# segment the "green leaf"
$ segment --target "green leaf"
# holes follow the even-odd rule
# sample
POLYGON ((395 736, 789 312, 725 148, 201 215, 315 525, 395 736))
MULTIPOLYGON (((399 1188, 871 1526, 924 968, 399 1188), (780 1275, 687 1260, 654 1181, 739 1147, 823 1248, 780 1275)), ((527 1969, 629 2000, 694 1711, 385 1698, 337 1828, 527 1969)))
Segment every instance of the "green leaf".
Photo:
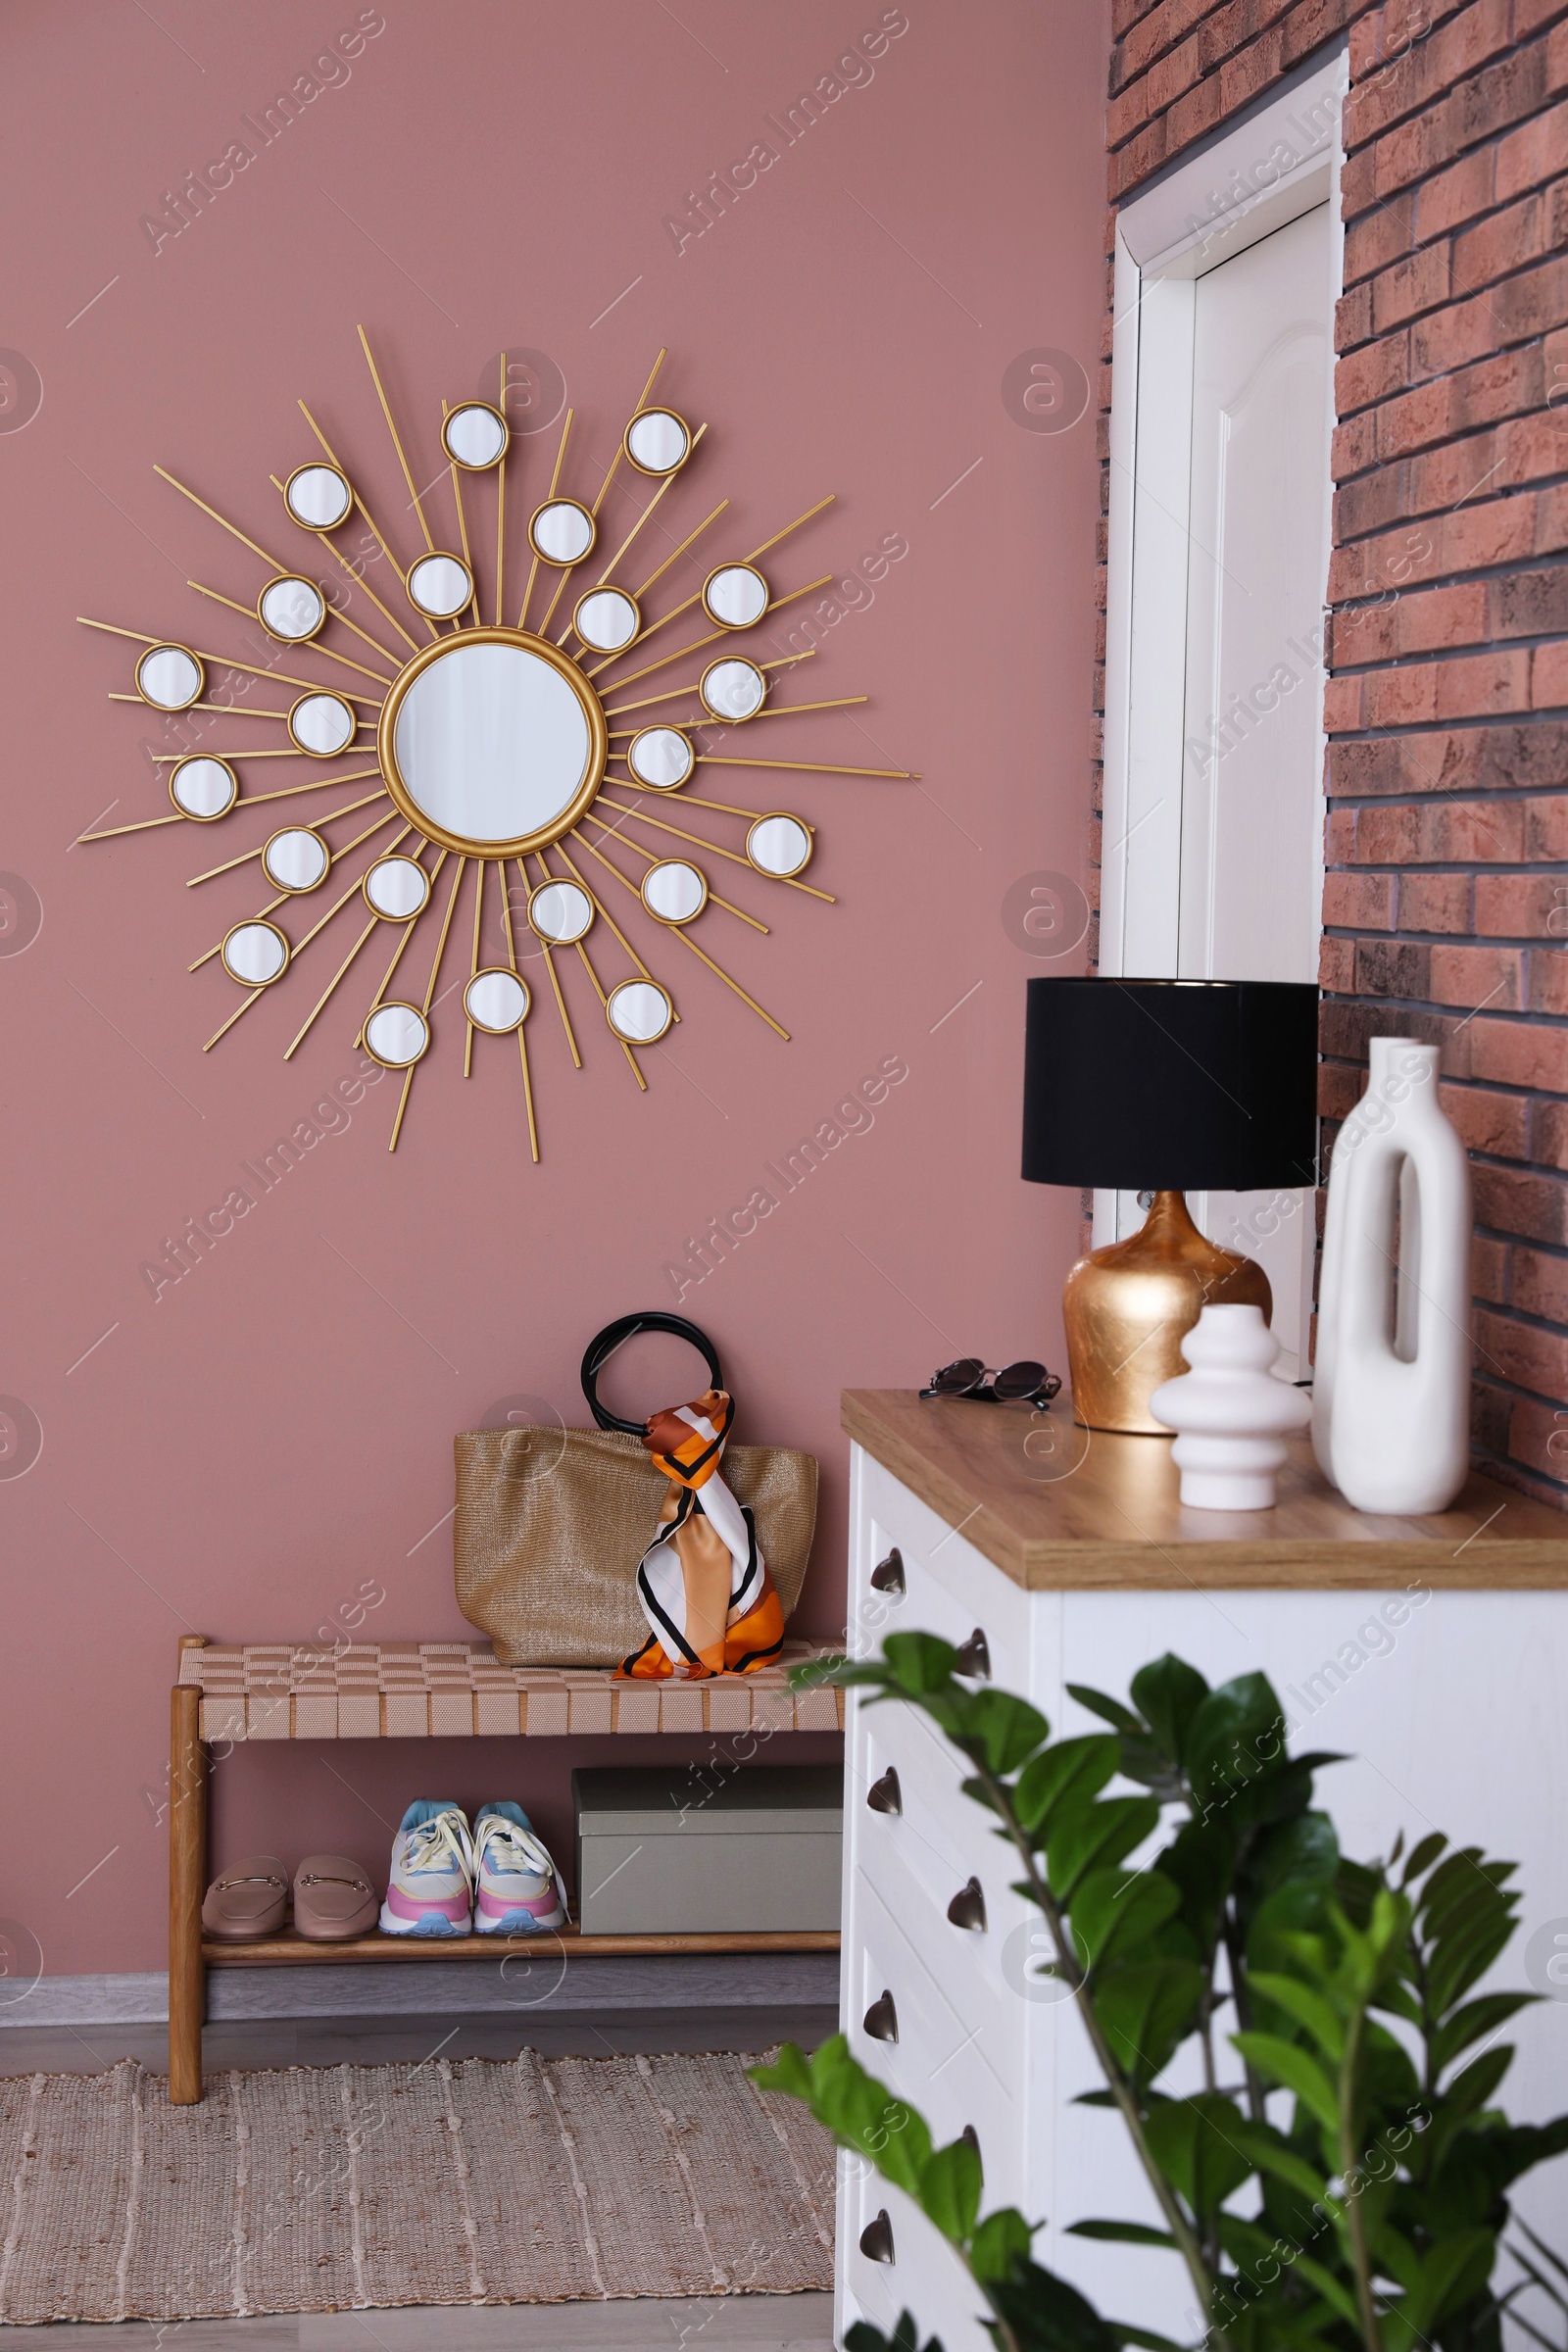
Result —
POLYGON ((1162 2101, 1152 2106, 1145 2120, 1145 2133, 1157 2165, 1200 2221, 1206 2221, 1250 2175, 1251 2163, 1237 2141, 1243 2119, 1231 2100, 1218 2093, 1201 2093, 1183 2100, 1162 2101))
POLYGON ((1266 2122, 1243 2121, 1233 2134, 1235 2144, 1249 2158, 1254 2169, 1273 2176, 1314 2202, 1323 2195, 1325 2186, 1320 2167, 1316 2168, 1291 2146, 1282 2134, 1266 2122))
POLYGON ((1318 2062, 1304 2048, 1270 2034, 1252 2032, 1231 2035, 1232 2044, 1256 2071, 1294 2093, 1327 2132, 1339 2132, 1340 2107, 1334 2086, 1318 2062))
POLYGON ((1249 1976, 1250 1988, 1265 1997, 1307 2031, 1337 2066, 1344 2058, 1346 2034, 1345 2021, 1327 1996, 1294 1977, 1253 1969, 1249 1976))
POLYGON ((1429 2006, 1441 2016, 1486 1973, 1512 1938, 1515 1923, 1510 1913, 1476 1919, 1465 1931, 1442 1941, 1429 1964, 1427 1993, 1429 2006))
POLYGON ((1236 1679, 1209 1692, 1196 1711, 1187 1729, 1187 1771, 1198 1805, 1220 1806, 1284 1756, 1284 1714, 1274 1690, 1264 1675, 1252 1674, 1236 1679))
POLYGON ((1111 1736, 1100 1734, 1059 1740, 1033 1758, 1020 1775, 1014 1793, 1014 1808, 1021 1824, 1030 1834, 1044 1829, 1061 1806, 1093 1797, 1116 1772, 1118 1759, 1117 1740, 1111 1736))
POLYGON ((883 2176, 918 2198, 920 2174, 931 2153, 930 2132, 921 2116, 858 2064, 841 2034, 823 2042, 808 2063, 796 2045, 785 2043, 774 2066, 751 2070, 760 2087, 780 2089, 803 2099, 812 2114, 841 2143, 866 2156, 883 2176))
POLYGON ((1031 2262, 1023 2263, 1008 2277, 988 2282, 988 2297, 1010 2330, 1018 2352, 1119 2352, 1117 2335, 1082 2294, 1068 2282, 1031 2262))
POLYGON ((1091 1870, 1112 1866, 1143 1842, 1159 1824, 1159 1807, 1154 1798, 1127 1796, 1097 1800, 1055 1813, 1047 1847, 1047 1877, 1052 1889, 1061 1903, 1070 1904, 1075 1887, 1091 1870))
POLYGON ((973 2232, 968 2259, 975 2278, 983 2283, 1008 2276, 1028 2260, 1033 2232, 1020 2212, 1011 2208, 1001 2208, 987 2216, 973 2232))
POLYGON ((919 2174, 918 2200, 923 2212, 950 2241, 958 2246, 966 2245, 974 2230, 982 2187, 981 2161, 972 2143, 960 2138, 935 2151, 925 2162, 919 2174))
MULTIPOLYGON (((918 2352, 918 2328, 912 2314, 906 2310, 901 2313, 893 2337, 887 2337, 868 2321, 858 2320, 847 2329, 844 2340, 846 2352, 918 2352)), ((934 2337, 926 2343, 925 2352, 944 2352, 940 2340, 934 2337)))
POLYGON ((1174 2248, 1177 2242, 1171 2233, 1141 2224, 1108 2220, 1087 2220, 1068 2226, 1064 2232, 1095 2240, 1131 2243, 1174 2248))
POLYGON ((1487 2229, 1471 2229, 1441 2239, 1422 2260, 1418 2283, 1409 2294, 1402 2316, 1415 2335, 1426 2337, 1441 2319, 1479 2292, 1491 2276, 1495 2254, 1495 2232, 1487 2229))
POLYGON ((1119 1867, 1090 1871, 1079 1883, 1071 1898, 1071 1925, 1086 1970, 1102 1969, 1114 1959, 1127 1957, 1178 1912, 1179 1894, 1169 1879, 1156 1872, 1141 1872, 1130 1877, 1119 1867))
POLYGON ((1173 2339, 1120 2321, 1113 2321, 1108 2324, 1118 2341, 1124 2345, 1130 2344, 1145 2348, 1147 2352, 1184 2352, 1184 2348, 1176 2344, 1173 2339))
POLYGON ((1483 2108, 1508 2070, 1515 2054, 1513 2045, 1496 2045, 1474 2060, 1449 2082, 1444 2096, 1444 2121, 1452 2115, 1468 2116, 1483 2108))
POLYGON ((1161 2072, 1194 2019, 1205 1980, 1202 1972, 1193 1961, 1162 1959, 1112 1967, 1097 1982, 1092 1996, 1094 2008, 1118 2062, 1136 2082, 1147 2085, 1161 2072))
POLYGON ((1087 1709, 1110 1724, 1118 1731, 1140 1733, 1146 1730, 1140 1719, 1119 1702, 1085 1686, 1070 1684, 1066 1687, 1069 1695, 1087 1709))
POLYGON ((1040 1748, 1051 1736, 1048 1720, 1027 1701, 1004 1690, 985 1688, 970 1695, 969 1718, 962 1740, 963 1746, 999 1776, 1010 1775, 1040 1748))
POLYGON ((771 2065, 761 2064, 747 2070, 751 2079, 761 2088, 781 2092, 809 2104, 812 2096, 810 2067, 803 2051, 792 2042, 785 2042, 780 2048, 776 2059, 771 2065))
POLYGON ((1407 1859, 1400 1884, 1408 1888, 1412 1881, 1422 1876, 1449 1844, 1446 1836, 1439 1832, 1433 1832, 1417 1842, 1407 1859))
POLYGON ((951 1683, 956 1651, 953 1645, 922 1632, 891 1634, 884 1642, 883 1654, 894 1682, 905 1694, 916 1697, 941 1690, 951 1683))
POLYGON ((1431 2068, 1436 2077, 1470 2044, 1504 2024, 1526 2006, 1533 2004, 1542 1996, 1521 1992, 1500 1992, 1481 1996, 1449 2014, 1430 2041, 1431 2068))
POLYGON ((1161 1751, 1175 1763, 1181 1764, 1185 1759, 1188 1729, 1200 1705, 1208 1694, 1209 1687, 1201 1674, 1169 1652, 1133 1675, 1129 1693, 1148 1724, 1161 1751))

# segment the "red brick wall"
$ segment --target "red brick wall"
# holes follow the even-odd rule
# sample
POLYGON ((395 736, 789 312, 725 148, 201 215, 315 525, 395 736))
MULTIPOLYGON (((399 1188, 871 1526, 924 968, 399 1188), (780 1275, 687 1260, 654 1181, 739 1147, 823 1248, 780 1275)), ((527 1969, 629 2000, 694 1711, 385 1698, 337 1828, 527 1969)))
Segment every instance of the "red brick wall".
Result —
POLYGON ((1444 1106, 1470 1147, 1476 1199, 1476 1447, 1495 1473, 1568 1505, 1568 0, 1113 0, 1108 144, 1111 205, 1348 27, 1351 82, 1345 114, 1345 290, 1338 317, 1336 492, 1327 714, 1329 807, 1322 963, 1325 1144, 1364 1084, 1367 1037, 1399 1031, 1443 1044, 1444 1106))

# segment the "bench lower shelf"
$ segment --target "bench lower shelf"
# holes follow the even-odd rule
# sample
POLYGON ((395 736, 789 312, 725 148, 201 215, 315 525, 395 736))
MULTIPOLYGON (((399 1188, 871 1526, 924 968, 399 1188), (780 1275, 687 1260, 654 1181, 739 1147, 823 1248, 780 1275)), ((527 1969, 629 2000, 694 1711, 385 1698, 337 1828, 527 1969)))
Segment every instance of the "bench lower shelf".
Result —
POLYGON ((343 1962, 469 1959, 501 1961, 533 1952, 565 1957, 839 1951, 841 1940, 838 1931, 744 1932, 689 1934, 586 1935, 570 1926, 526 1936, 404 1937, 374 1935, 332 1943, 310 1940, 288 1929, 264 1939, 240 1944, 202 1939, 201 1958, 206 1966, 277 1966, 343 1962))

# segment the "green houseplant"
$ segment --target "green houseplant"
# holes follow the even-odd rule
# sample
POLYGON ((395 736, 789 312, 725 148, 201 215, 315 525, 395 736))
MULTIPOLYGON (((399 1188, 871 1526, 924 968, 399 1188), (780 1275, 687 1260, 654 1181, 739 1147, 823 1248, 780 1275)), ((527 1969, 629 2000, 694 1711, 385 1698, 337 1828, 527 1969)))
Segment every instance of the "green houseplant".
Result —
MULTIPOLYGON (((1076 2233, 1176 2252, 1212 2352, 1500 2352, 1504 2307, 1492 2282, 1513 2180, 1568 2147, 1568 2116, 1542 2127, 1513 2126, 1492 2102, 1514 2052, 1495 2038, 1533 1994, 1474 1991, 1514 1933, 1513 1867, 1434 1834, 1370 1865, 1343 1857, 1329 1814, 1313 1806, 1314 1774, 1337 1756, 1288 1754, 1284 1712, 1266 1678, 1252 1674, 1213 1690, 1193 1667, 1167 1654, 1133 1677, 1130 1705, 1076 1686, 1072 1694, 1108 1728, 1054 1741, 1046 1718, 1017 1695, 960 1679, 948 1643, 916 1632, 888 1637, 880 1658, 801 1670, 922 1708, 971 1767, 963 1786, 1015 1852, 1018 1890, 1044 1913, 1058 1974, 1076 2006, 1104 2082, 1090 2099, 1118 2111, 1162 2220, 1160 2228, 1111 2217, 1075 2223, 1076 2233), (1204 2088, 1180 2098, 1158 2086, 1177 2050, 1196 2041, 1204 2088), (1166 1840, 1145 1865, 1128 1861, 1162 1827, 1166 1840)), ((982 2167, 966 2140, 936 2148, 923 2119, 863 2070, 838 2035, 808 2058, 791 2044, 757 2079, 805 2100, 835 2136, 910 2195, 968 2266, 1001 2352, 1178 2352, 1168 2338, 1102 2317, 1072 2285, 1032 2261, 1033 2225, 1011 2208, 981 2216, 982 2167)), ((1568 2268, 1530 2235, 1515 2251, 1526 2277, 1559 2302, 1568 2268)), ((850 2352, 919 2352, 916 2324, 906 2312, 891 2342, 863 2322, 850 2331, 850 2352)))

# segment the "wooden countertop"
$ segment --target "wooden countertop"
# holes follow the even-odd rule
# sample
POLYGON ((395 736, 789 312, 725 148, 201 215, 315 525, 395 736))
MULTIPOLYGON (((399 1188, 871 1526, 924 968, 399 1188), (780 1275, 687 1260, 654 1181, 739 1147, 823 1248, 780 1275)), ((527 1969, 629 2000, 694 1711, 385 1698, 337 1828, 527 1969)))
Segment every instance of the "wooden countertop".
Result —
POLYGON ((1027 1589, 1385 1589, 1413 1582, 1447 1590, 1568 1588, 1568 1516, 1475 1474, 1448 1512, 1416 1518, 1367 1516, 1355 1511, 1320 1477, 1305 1431, 1292 1439, 1275 1510, 1220 1514, 1182 1507, 1169 1438, 1095 1434, 1074 1426, 1065 1393, 1044 1413, 960 1399, 922 1400, 915 1392, 856 1390, 842 1394, 841 1424, 847 1434, 1014 1582, 1027 1589))

